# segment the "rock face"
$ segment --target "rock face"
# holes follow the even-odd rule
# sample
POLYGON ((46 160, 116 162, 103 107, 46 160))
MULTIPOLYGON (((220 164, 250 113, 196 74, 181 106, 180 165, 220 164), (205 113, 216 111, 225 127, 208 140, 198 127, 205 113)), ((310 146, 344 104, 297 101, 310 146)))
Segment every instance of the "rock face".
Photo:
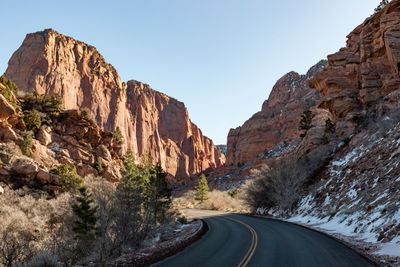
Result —
POLYGON ((348 35, 347 45, 338 52, 328 56, 328 67, 316 74, 309 84, 320 92, 323 97, 320 107, 328 109, 332 114, 336 122, 337 132, 342 136, 347 136, 353 133, 355 129, 360 123, 365 122, 365 118, 376 115, 381 115, 397 107, 400 99, 400 79, 399 75, 400 61, 400 1, 393 1, 380 12, 367 19, 348 35))
POLYGON ((109 64, 103 58, 94 47, 60 34, 51 29, 27 35, 21 47, 15 52, 10 60, 5 76, 17 84, 21 91, 53 94, 58 93, 62 95, 65 109, 77 109, 88 108, 98 125, 108 131, 114 131, 118 125, 124 135, 125 139, 123 150, 130 148, 138 158, 146 152, 150 153, 154 160, 159 162, 166 171, 179 179, 184 179, 207 169, 220 167, 224 164, 225 158, 213 144, 211 140, 203 136, 200 130, 190 120, 184 104, 152 89, 147 85, 136 81, 122 82, 116 70, 109 64))
POLYGON ((299 139, 299 135, 298 126, 302 112, 308 109, 315 107, 320 100, 320 94, 308 86, 307 82, 315 73, 326 66, 326 61, 320 61, 308 71, 306 75, 300 75, 295 72, 291 72, 282 77, 275 85, 272 90, 268 99, 263 103, 262 110, 254 115, 240 127, 229 131, 227 145, 227 165, 244 163, 254 159, 263 152, 272 148, 276 145, 284 141, 290 144, 296 143, 299 139))

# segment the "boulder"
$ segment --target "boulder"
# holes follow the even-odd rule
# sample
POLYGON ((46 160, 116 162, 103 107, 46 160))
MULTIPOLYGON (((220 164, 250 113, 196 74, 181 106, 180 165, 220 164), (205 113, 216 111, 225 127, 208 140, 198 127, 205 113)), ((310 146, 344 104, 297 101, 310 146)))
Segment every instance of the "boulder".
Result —
POLYGON ((15 108, 9 103, 8 102, 5 97, 1 94, 0 95, 0 121, 3 121, 8 119, 8 118, 16 113, 15 110, 15 108))
POLYGON ((41 184, 45 184, 60 185, 60 179, 58 175, 55 175, 45 171, 43 169, 39 169, 38 173, 37 174, 36 178, 41 184))
POLYGON ((79 164, 77 167, 77 172, 81 177, 85 177, 89 175, 97 175, 97 170, 92 167, 92 166, 85 164, 79 164))
POLYGON ((0 185, 0 195, 4 194, 4 190, 0 185))
POLYGON ((38 131, 36 134, 36 138, 42 145, 47 146, 51 143, 52 143, 51 128, 48 126, 42 126, 38 131))
POLYGON ((26 182, 27 182, 33 179, 38 171, 38 167, 36 163, 31 160, 30 160, 22 158, 15 160, 13 164, 12 165, 12 172, 18 175, 26 182))
POLYGON ((1 122, 0 123, 0 140, 3 141, 8 142, 17 140, 18 138, 17 134, 15 132, 7 122, 3 121, 1 122))

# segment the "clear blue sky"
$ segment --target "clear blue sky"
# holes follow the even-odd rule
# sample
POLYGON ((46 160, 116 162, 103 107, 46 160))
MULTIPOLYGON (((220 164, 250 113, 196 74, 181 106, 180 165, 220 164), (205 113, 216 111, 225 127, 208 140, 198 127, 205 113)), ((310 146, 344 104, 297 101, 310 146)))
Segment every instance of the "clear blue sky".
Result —
POLYGON ((200 127, 205 135, 213 139, 216 144, 224 144, 229 130, 242 124, 253 114, 259 110, 277 79, 291 70, 304 74, 309 67, 345 45, 346 35, 372 13, 381 0, 292 0, 282 1, 260 0, 150 0, 135 1, 71 0, 66 1, 42 0, 2 0, 2 29, 0 45, 0 74, 5 72, 9 58, 22 42, 26 33, 52 28, 61 33, 95 46, 117 70, 124 81, 135 79, 151 85, 153 89, 163 92, 185 103, 192 121, 200 127))

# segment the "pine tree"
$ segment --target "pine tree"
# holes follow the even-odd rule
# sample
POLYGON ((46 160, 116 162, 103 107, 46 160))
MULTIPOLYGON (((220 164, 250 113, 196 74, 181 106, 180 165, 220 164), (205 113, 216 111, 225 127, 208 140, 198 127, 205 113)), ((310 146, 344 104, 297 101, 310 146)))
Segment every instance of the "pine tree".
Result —
POLYGON ((122 177, 120 182, 116 189, 112 205, 112 210, 114 217, 114 221, 113 228, 114 226, 116 248, 122 249, 123 246, 130 245, 135 245, 139 240, 139 233, 143 219, 142 214, 143 192, 143 180, 141 177, 139 167, 135 164, 135 159, 131 150, 128 150, 124 158, 123 163, 124 167, 120 171, 122 177))
POLYGON ((154 223, 161 222, 165 219, 167 211, 170 207, 171 203, 171 191, 168 186, 167 180, 166 179, 167 175, 166 171, 165 173, 159 163, 151 167, 154 171, 154 175, 151 177, 150 184, 152 188, 151 192, 152 192, 150 203, 151 203, 151 209, 153 217, 154 223))
POLYGON ((201 201, 199 202, 202 203, 208 199, 210 199, 209 198, 208 194, 209 190, 208 184, 206 178, 204 174, 203 174, 199 177, 198 181, 198 185, 195 188, 196 193, 195 194, 195 200, 201 201))
POLYGON ((91 241, 95 239, 97 234, 97 230, 96 226, 97 220, 96 214, 97 210, 97 206, 94 206, 92 196, 85 187, 81 187, 79 190, 80 195, 76 198, 76 203, 72 205, 72 209, 76 219, 75 219, 73 228, 72 229, 75 235, 74 238, 77 240, 83 241, 85 244, 87 241, 91 241))
POLYGON ((303 138, 307 133, 309 129, 313 127, 312 122, 312 120, 314 116, 310 110, 305 110, 301 116, 301 120, 300 120, 298 129, 300 130, 304 130, 304 132, 299 136, 303 138))

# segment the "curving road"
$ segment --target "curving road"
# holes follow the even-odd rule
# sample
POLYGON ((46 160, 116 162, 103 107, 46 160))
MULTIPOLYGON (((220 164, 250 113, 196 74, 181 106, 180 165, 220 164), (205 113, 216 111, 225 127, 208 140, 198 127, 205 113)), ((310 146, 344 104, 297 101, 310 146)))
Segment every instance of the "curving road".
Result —
POLYGON ((191 267, 198 266, 304 266, 308 267, 317 266, 375 266, 365 258, 337 241, 324 235, 294 224, 250 216, 203 210, 188 210, 190 216, 203 218, 207 223, 209 230, 203 237, 180 253, 154 265, 155 266, 187 266, 191 267))

